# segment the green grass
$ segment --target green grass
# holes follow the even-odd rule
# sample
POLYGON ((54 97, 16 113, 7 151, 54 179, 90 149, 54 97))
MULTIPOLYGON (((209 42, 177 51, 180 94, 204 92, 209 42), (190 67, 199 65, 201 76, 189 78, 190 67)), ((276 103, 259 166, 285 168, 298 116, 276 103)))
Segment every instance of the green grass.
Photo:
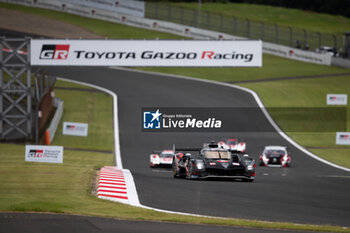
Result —
POLYGON ((79 202, 83 207, 82 203, 92 201, 94 199, 89 197, 91 180, 96 171, 96 168, 106 165, 112 165, 114 157, 110 154, 101 153, 81 152, 64 150, 64 164, 29 163, 24 161, 24 146, 20 145, 4 144, 0 144, 1 150, 0 155, 1 161, 0 184, 0 209, 3 211, 33 211, 63 213, 68 212, 74 212, 79 210, 79 202))
MULTIPOLYGON (((349 149, 326 149, 328 150, 320 149, 310 149, 311 152, 318 155, 323 158, 325 158, 330 161, 336 164, 340 164, 344 166, 349 168, 350 166, 350 156, 349 149)), ((333 136, 334 140, 335 140, 335 135, 333 136)))
POLYGON ((332 67, 296 61, 267 54, 263 54, 263 66, 260 68, 192 68, 177 68, 170 67, 158 68, 160 67, 137 68, 141 70, 181 75, 225 82, 231 82, 249 80, 256 80, 270 78, 292 77, 301 76, 331 74, 336 74, 350 72, 348 69, 336 67, 332 67))
MULTIPOLYGON (((64 108, 63 119, 58 128, 56 135, 52 144, 57 145, 64 145, 68 147, 78 147, 82 149, 101 150, 113 150, 114 135, 113 132, 112 106, 113 106, 112 99, 108 94, 104 93, 84 91, 77 91, 57 89, 54 91, 58 97, 64 101, 64 108), (89 137, 79 137, 62 135, 62 121, 86 123, 88 124, 88 131, 89 137)), ((55 86, 67 87, 67 86, 84 88, 86 87, 76 84, 63 84, 67 82, 58 81, 55 86)))
MULTIPOLYGON (((202 3, 202 9, 203 15, 205 11, 213 13, 221 13, 225 16, 233 17, 234 16, 242 20, 249 19, 255 21, 262 21, 266 23, 287 26, 291 26, 294 28, 304 29, 317 32, 335 34, 343 34, 349 30, 350 19, 343 16, 330 15, 295 9, 291 9, 262 5, 253 4, 231 3, 202 3)), ((190 9, 198 9, 198 3, 172 3, 173 6, 182 7, 190 9)))
MULTIPOLYGON (((326 78, 294 80, 275 81, 271 82, 253 83, 239 84, 242 86, 252 89, 258 93, 266 107, 327 107, 326 100, 326 94, 333 93, 346 94, 350 95, 350 76, 345 76, 343 77, 336 77, 326 78)), ((283 69, 284 67, 280 68, 276 67, 276 69, 283 69)), ((328 68, 332 70, 332 67, 328 68)))

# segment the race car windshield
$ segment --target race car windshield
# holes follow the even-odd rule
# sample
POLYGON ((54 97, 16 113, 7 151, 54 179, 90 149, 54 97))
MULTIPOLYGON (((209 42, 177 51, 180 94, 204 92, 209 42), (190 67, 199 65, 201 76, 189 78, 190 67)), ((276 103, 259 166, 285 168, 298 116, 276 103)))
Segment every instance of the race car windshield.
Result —
POLYGON ((173 154, 169 153, 161 153, 161 157, 168 158, 172 158, 173 156, 173 154))
POLYGON ((229 140, 229 142, 228 140, 226 144, 231 145, 236 145, 237 143, 237 141, 233 141, 229 140))
POLYGON ((285 153, 285 151, 281 150, 266 150, 264 153, 267 155, 284 155, 285 153))
POLYGON ((204 157, 207 159, 229 159, 230 155, 231 154, 227 151, 205 151, 204 153, 204 157))

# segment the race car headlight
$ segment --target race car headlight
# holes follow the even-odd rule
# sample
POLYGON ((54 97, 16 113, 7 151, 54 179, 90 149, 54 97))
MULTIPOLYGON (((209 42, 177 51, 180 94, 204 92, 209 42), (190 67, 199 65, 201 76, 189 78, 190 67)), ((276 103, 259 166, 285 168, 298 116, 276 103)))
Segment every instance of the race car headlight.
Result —
POLYGON ((202 160, 198 160, 197 159, 196 164, 197 169, 204 169, 204 162, 202 160))

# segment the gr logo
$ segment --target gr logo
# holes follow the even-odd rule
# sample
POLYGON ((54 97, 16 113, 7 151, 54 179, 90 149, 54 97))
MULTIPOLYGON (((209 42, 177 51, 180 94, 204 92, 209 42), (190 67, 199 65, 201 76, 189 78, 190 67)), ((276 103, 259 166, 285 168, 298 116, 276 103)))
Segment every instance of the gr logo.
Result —
POLYGON ((40 59, 51 60, 66 60, 68 56, 69 50, 70 45, 43 45, 42 48, 40 55, 40 59))
POLYGON ((30 150, 29 153, 29 157, 33 157, 38 158, 44 157, 44 155, 43 150, 30 150))
POLYGON ((159 109, 156 110, 158 111, 147 111, 143 112, 143 128, 146 129, 160 129, 161 127, 161 117, 162 113, 159 112, 159 109))

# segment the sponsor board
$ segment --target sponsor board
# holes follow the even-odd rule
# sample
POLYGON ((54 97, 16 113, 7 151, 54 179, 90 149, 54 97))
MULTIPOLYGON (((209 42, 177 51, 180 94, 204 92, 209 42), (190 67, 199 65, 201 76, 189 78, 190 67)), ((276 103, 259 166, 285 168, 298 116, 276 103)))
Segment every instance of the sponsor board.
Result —
POLYGON ((25 150, 25 161, 32 162, 37 162, 56 163, 63 163, 63 147, 61 146, 51 146, 31 145, 26 145, 25 150))
POLYGON ((145 2, 141 1, 129 0, 117 0, 119 1, 113 0, 62 0, 62 2, 65 2, 69 4, 74 4, 82 6, 105 10, 107 11, 111 11, 124 14, 140 17, 144 17, 145 13, 145 2))
POLYGON ((251 67, 262 67, 262 41, 188 41, 180 40, 176 41, 144 40, 140 41, 136 40, 31 40, 31 65, 52 66, 159 66, 182 67, 251 67))
POLYGON ((331 65, 331 60, 332 56, 329 54, 322 54, 310 51, 306 51, 299 49, 282 45, 279 45, 267 42, 263 42, 263 52, 266 53, 278 56, 301 61, 306 62, 320 64, 327 65, 331 65))
POLYGON ((350 132, 337 132, 336 135, 336 144, 339 145, 350 145, 350 132))
POLYGON ((327 94, 327 105, 347 105, 347 94, 327 94))
POLYGON ((88 134, 88 124, 84 123, 68 122, 64 122, 63 125, 63 135, 81 136, 87 136, 88 134))

